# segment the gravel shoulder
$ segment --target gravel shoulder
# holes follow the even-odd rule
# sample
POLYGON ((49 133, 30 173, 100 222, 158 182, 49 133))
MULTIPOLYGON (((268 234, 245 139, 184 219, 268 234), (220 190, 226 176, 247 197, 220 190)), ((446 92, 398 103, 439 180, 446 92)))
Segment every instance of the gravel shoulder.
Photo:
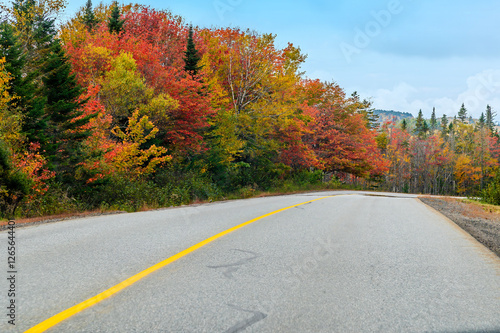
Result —
POLYGON ((430 206, 443 214, 453 221, 464 230, 473 236, 477 240, 488 248, 498 256, 500 257, 500 212, 496 208, 488 208, 488 206, 470 202, 465 202, 461 200, 450 198, 443 198, 422 197, 418 198, 424 203, 430 206))

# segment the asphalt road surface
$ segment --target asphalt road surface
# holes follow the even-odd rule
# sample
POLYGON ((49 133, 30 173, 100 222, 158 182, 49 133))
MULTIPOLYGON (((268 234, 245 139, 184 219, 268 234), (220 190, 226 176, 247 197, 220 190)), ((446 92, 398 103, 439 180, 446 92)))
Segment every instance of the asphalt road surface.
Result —
POLYGON ((14 282, 8 280, 7 231, 0 232, 0 257, 3 277, 0 286, 0 305, 4 312, 0 324, 0 332, 42 331, 37 324, 46 323, 47 332, 387 332, 500 332, 500 259, 451 222, 410 195, 373 196, 357 192, 324 192, 232 201, 138 213, 104 216, 17 228, 15 233, 16 269, 14 282), (153 272, 146 271, 143 277, 108 297, 96 300, 96 295, 196 244, 199 246, 153 272), (205 244, 200 242, 226 230, 271 212, 275 212, 205 244), (15 305, 15 325, 9 324, 8 307, 12 298, 15 305), (73 307, 89 299, 95 302, 81 311, 73 307), (330 195, 332 196, 277 212, 277 210, 330 195), (16 297, 7 297, 12 286, 16 297))

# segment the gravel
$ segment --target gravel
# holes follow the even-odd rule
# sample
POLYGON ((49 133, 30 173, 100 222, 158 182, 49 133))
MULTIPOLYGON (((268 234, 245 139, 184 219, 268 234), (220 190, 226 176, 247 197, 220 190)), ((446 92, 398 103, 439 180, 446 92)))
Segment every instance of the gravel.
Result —
POLYGON ((473 204, 469 204, 453 199, 444 199, 421 197, 420 200, 424 203, 439 211, 450 219, 497 255, 500 257, 500 216, 496 213, 482 212, 482 216, 478 216, 477 212, 472 214, 471 210, 473 204))

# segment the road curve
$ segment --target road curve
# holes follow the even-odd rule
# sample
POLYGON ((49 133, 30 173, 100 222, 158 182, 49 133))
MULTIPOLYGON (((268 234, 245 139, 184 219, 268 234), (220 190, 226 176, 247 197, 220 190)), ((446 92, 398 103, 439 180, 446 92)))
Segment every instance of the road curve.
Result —
MULTIPOLYGON (((500 259, 448 220, 410 195, 376 195, 357 192, 315 193, 231 201, 139 213, 97 217, 18 228, 16 232, 17 269, 16 280, 16 326, 9 325, 5 314, 0 325, 0 332, 22 332, 88 299, 214 235, 271 212, 275 213, 222 236, 146 276, 117 293, 51 327, 48 332, 458 332, 500 332, 500 259), (331 195, 326 198, 277 212, 283 208, 331 195)), ((0 288, 2 308, 6 309, 9 281, 4 278, 0 288)), ((0 232, 0 242, 6 268, 7 262, 7 232, 0 232)))

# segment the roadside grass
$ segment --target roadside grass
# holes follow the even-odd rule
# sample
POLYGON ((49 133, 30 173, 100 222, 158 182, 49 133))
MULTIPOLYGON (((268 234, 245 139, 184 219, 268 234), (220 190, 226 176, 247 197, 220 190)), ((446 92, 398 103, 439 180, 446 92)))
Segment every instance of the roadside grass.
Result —
MULTIPOLYGON (((165 208, 198 204, 203 204, 212 202, 284 195, 289 194, 294 194, 318 191, 339 190, 364 190, 359 186, 355 186, 342 183, 336 180, 314 183, 286 180, 280 184, 267 190, 261 190, 256 186, 246 186, 225 194, 221 193, 205 195, 201 198, 195 194, 189 195, 177 189, 170 191, 168 200, 158 200, 149 195, 140 202, 133 198, 112 204, 101 203, 98 208, 86 209, 84 205, 77 202, 68 202, 67 198, 58 204, 53 198, 49 198, 48 206, 42 207, 38 207, 34 216, 28 216, 18 215, 16 219, 16 224, 27 224, 57 221, 94 216, 155 210, 165 208)), ((4 228, 8 222, 6 219, 0 219, 0 230, 4 228)), ((167 189, 155 189, 159 192, 155 193, 164 195, 167 189)))
POLYGON ((494 216, 500 218, 500 206, 486 203, 480 201, 476 199, 472 199, 460 199, 460 201, 468 205, 469 209, 468 209, 470 213, 474 216, 478 216, 487 218, 491 218, 494 216))

